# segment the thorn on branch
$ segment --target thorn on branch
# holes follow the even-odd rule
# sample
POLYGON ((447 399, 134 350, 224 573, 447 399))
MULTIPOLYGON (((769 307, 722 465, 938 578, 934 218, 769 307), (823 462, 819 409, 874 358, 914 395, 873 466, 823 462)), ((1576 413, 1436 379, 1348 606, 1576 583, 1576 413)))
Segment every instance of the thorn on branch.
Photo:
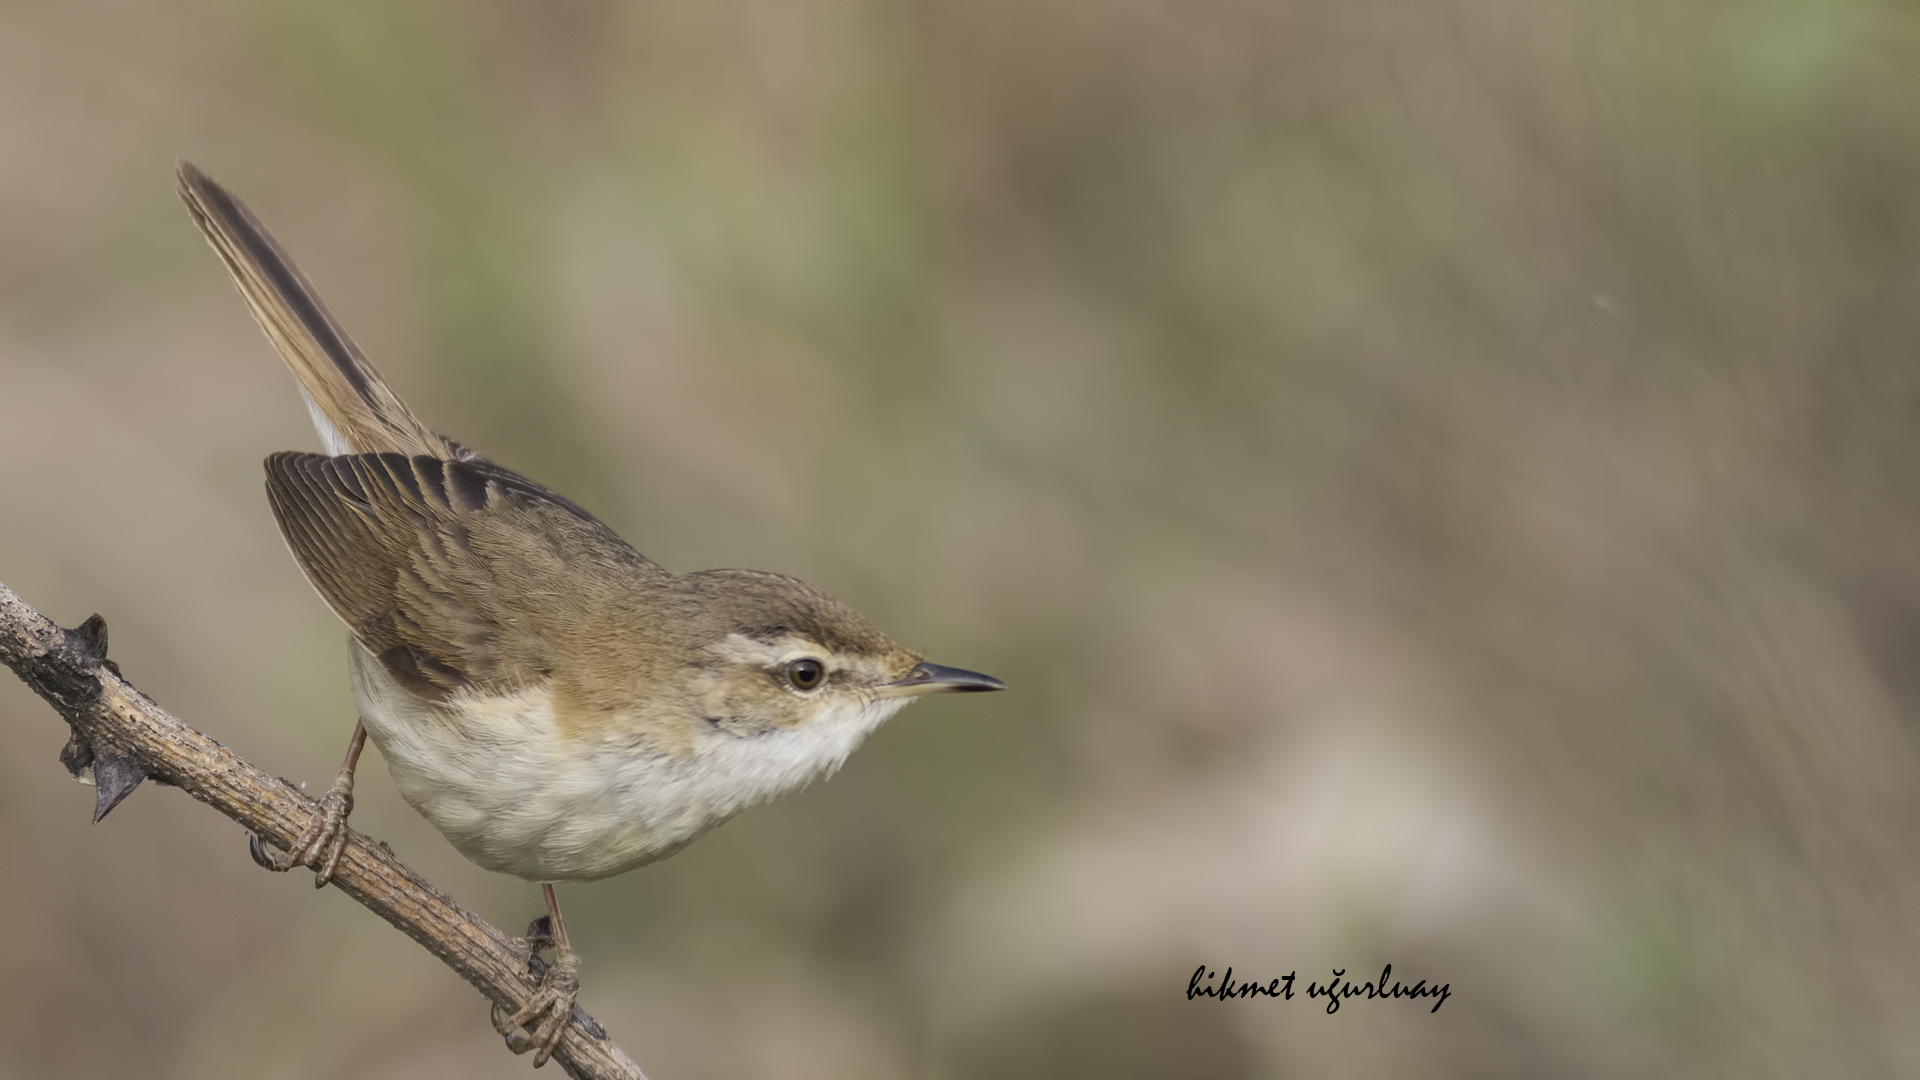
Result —
POLYGON ((123 677, 117 663, 108 657, 108 628, 103 616, 96 612, 79 626, 68 631, 69 639, 78 655, 89 661, 101 665, 117 677, 123 677))
POLYGON ((119 676, 117 665, 107 658, 108 632, 104 618, 96 612, 79 626, 62 634, 61 647, 27 660, 21 667, 21 676, 42 696, 57 706, 70 724, 70 736, 58 758, 75 779, 94 784, 97 793, 93 821, 97 823, 152 774, 138 759, 105 741, 90 737, 81 722, 82 715, 98 701, 103 691, 96 671, 102 666, 119 676))
POLYGON ((122 755, 105 756, 97 754, 93 766, 94 784, 96 788, 96 806, 92 821, 98 823, 150 775, 133 757, 122 755))
POLYGON ((107 660, 108 634, 107 625, 102 615, 95 613, 81 624, 68 632, 68 639, 78 653, 88 661, 98 664, 107 660))

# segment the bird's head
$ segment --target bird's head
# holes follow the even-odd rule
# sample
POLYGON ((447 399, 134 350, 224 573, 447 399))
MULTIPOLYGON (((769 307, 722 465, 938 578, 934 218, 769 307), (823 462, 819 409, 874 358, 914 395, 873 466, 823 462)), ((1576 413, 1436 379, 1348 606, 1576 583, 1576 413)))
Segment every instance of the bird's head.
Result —
POLYGON ((701 645, 694 654, 699 703, 706 722, 731 736, 749 738, 819 727, 818 736, 852 736, 847 752, 864 736, 918 695, 999 690, 1005 685, 991 676, 925 662, 921 656, 893 642, 851 607, 797 578, 757 571, 715 570, 681 576, 701 645))

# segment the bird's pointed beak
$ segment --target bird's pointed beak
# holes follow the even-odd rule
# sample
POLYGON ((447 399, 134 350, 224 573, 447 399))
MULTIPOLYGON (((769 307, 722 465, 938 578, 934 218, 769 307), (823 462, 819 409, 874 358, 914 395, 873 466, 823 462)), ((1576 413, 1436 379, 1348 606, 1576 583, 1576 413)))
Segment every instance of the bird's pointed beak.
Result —
POLYGON ((919 664, 902 680, 879 687, 881 696, 890 697, 915 696, 934 693, 995 691, 1005 689, 1005 684, 997 678, 975 672, 923 662, 919 664))

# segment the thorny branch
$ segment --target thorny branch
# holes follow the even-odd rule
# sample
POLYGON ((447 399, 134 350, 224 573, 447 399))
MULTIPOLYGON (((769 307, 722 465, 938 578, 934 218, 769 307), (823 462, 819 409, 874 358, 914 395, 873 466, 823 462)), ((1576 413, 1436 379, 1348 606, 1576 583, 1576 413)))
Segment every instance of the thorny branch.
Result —
MULTIPOLYGON (((96 822, 148 778, 179 788, 282 848, 293 842, 316 810, 316 804, 285 781, 265 773, 166 712, 128 683, 106 656, 107 626, 98 614, 70 632, 53 624, 0 582, 0 659, 68 721, 72 734, 59 759, 78 778, 90 771, 96 788, 96 822)), ((494 1003, 514 1011, 536 991, 543 966, 525 947, 461 906, 399 861, 383 846, 353 831, 331 882, 431 952, 494 1003)), ((577 1007, 553 1058, 576 1080, 646 1080, 641 1071, 588 1015, 577 1007)))

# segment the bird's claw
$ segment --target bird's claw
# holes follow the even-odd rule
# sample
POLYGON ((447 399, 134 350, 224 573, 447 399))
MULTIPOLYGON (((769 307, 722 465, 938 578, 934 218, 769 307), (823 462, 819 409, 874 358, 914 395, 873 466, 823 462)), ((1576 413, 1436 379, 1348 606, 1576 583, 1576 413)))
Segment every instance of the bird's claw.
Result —
POLYGON ((315 870, 315 888, 324 887, 332 878, 348 838, 347 820, 353 809, 353 799, 350 778, 346 784, 337 782, 319 802, 317 809, 306 828, 285 852, 270 850, 258 835, 250 835, 249 850, 253 860, 264 868, 277 872, 285 872, 296 866, 309 866, 315 870))
MULTIPOLYGON (((535 1050, 534 1067, 539 1068, 550 1059, 572 1014, 579 985, 576 962, 570 951, 560 952, 552 966, 547 969, 539 987, 528 1001, 516 1012, 509 1014, 499 1004, 493 1007, 491 1017, 496 1031, 504 1037, 508 1048, 518 1055, 535 1050)), ((528 943, 536 948, 552 940, 537 929, 544 920, 538 920, 529 930, 528 943)))

